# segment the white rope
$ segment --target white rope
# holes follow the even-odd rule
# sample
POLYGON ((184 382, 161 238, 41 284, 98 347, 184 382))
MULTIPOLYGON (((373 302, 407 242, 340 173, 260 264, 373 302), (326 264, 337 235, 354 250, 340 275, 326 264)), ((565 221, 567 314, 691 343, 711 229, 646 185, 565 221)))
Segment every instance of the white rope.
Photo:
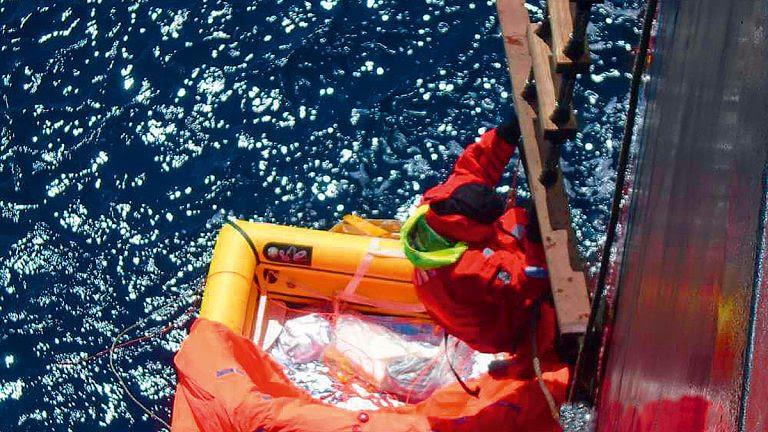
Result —
POLYGON ((544 381, 543 374, 541 367, 540 360, 538 356, 537 332, 540 310, 540 304, 536 304, 536 309, 533 315, 531 333, 532 355, 532 362, 539 386, 546 400, 552 416, 555 421, 559 424, 559 420, 560 418, 558 406, 551 392, 544 381))
MULTIPOLYGON (((169 423, 160 417, 135 397, 128 387, 118 370, 114 361, 114 355, 120 340, 129 332, 142 325, 151 318, 161 311, 171 306, 178 306, 178 301, 191 294, 198 294, 203 286, 197 288, 183 293, 177 297, 173 298, 151 311, 143 318, 119 332, 115 337, 109 349, 109 368, 112 373, 117 379, 118 383, 128 397, 133 402, 146 414, 170 431, 171 427, 169 423)), ((194 310, 193 307, 188 310, 194 310)))

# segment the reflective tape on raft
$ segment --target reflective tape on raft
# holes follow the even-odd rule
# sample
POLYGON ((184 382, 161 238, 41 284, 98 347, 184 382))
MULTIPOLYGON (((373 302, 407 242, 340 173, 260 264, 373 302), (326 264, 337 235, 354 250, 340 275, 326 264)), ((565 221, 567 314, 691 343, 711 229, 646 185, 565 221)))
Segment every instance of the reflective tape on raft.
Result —
POLYGON ((426 312, 425 308, 420 304, 408 304, 400 302, 378 299, 372 299, 364 297, 356 293, 357 288, 367 273, 375 257, 406 258, 402 250, 380 250, 380 238, 372 238, 369 244, 368 250, 365 255, 361 260, 353 276, 344 289, 338 294, 337 299, 341 301, 366 305, 371 307, 384 308, 396 311, 403 312, 417 313, 426 312))

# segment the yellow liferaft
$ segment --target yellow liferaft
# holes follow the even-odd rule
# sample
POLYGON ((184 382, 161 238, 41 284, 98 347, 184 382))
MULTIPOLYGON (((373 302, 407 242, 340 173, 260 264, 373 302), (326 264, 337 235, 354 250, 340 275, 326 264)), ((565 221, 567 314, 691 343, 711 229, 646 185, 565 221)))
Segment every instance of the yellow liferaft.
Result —
MULTIPOLYGON (((257 307, 261 295, 266 295, 271 299, 302 303, 334 299, 339 292, 344 290, 357 272, 359 281, 354 292, 362 298, 400 305, 420 306, 412 281, 413 266, 402 254, 402 246, 397 239, 372 237, 245 221, 232 221, 239 229, 227 224, 220 230, 206 282, 200 316, 223 324, 242 336, 252 337, 257 307), (366 257, 369 263, 362 272, 360 264, 366 257), (377 253, 370 254, 373 239, 377 253)), ((404 312, 400 308, 374 307, 362 302, 352 307, 384 314, 411 316, 415 318, 426 318, 422 312, 404 312)))

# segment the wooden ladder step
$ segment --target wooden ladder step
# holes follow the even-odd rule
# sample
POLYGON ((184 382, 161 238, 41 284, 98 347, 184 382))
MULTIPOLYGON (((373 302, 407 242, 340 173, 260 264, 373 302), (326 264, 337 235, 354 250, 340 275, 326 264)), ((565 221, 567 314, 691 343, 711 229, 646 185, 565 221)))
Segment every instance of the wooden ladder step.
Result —
POLYGON ((538 128, 545 140, 558 140, 571 139, 576 136, 577 128, 575 116, 571 110, 568 122, 559 125, 554 122, 551 117, 555 110, 556 104, 556 95, 561 79, 558 74, 553 74, 550 62, 551 51, 546 42, 539 36, 538 31, 540 24, 529 24, 527 31, 528 46, 531 58, 536 91, 538 128))
POLYGON ((590 58, 588 44, 584 42, 584 48, 581 54, 578 58, 570 58, 565 52, 570 41, 574 23, 573 18, 575 14, 576 6, 576 2, 567 0, 547 0, 547 3, 551 33, 551 46, 552 52, 551 61, 553 70, 558 73, 572 70, 577 73, 583 73, 587 72, 589 68, 590 58))

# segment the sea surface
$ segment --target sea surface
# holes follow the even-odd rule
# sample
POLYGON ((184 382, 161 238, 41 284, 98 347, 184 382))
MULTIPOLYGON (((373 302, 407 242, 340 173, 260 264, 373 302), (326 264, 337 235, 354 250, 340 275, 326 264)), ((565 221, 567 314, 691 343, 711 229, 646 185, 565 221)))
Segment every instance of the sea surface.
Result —
MULTIPOLYGON (((100 0, 62 1, 0 0, 0 431, 157 431, 162 427, 129 401, 108 368, 108 356, 78 361, 109 346, 119 331, 140 322, 127 336, 136 337, 174 322, 180 327, 160 337, 119 350, 114 364, 136 397, 163 418, 169 418, 175 380, 172 357, 186 333, 182 313, 190 307, 204 275, 219 226, 232 217, 327 229, 345 213, 354 212, 367 217, 403 217, 419 194, 445 177, 461 147, 485 130, 504 121, 512 111, 509 80, 493 1, 404 1, 390 0, 256 1, 100 0)), ((590 33, 593 65, 579 80, 575 102, 582 132, 563 151, 563 164, 581 251, 590 263, 597 259, 608 212, 642 2, 609 0, 595 7, 590 33)), ((542 18, 539 3, 528 5, 534 19, 542 18)))

